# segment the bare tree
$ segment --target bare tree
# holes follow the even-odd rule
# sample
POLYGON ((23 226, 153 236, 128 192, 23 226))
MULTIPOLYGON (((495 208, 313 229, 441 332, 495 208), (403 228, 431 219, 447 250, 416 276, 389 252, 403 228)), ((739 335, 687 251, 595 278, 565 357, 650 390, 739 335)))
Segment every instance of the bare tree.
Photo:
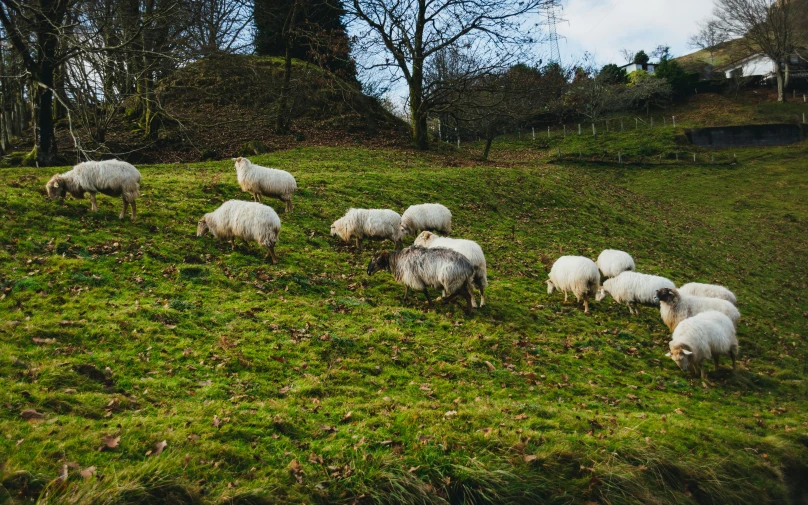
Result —
POLYGON ((357 26, 357 47, 369 62, 367 68, 391 68, 397 77, 407 83, 413 142, 419 149, 428 148, 427 118, 433 104, 425 86, 425 71, 430 59, 445 48, 460 47, 478 54, 487 53, 482 60, 488 62, 511 63, 520 46, 534 41, 528 28, 524 24, 524 16, 543 6, 552 5, 557 0, 351 0, 347 9, 350 22, 357 26))
POLYGON ((627 64, 631 63, 635 60, 634 59, 636 52, 630 49, 626 48, 620 50, 620 54, 623 58, 626 63, 627 64))
POLYGON ((773 61, 778 91, 778 102, 784 102, 787 70, 789 57, 794 53, 796 43, 808 27, 798 25, 795 9, 796 2, 784 0, 726 0, 716 0, 716 23, 726 34, 739 38, 749 51, 762 53, 773 61))
POLYGON ((253 20, 251 1, 247 0, 205 0, 188 2, 186 7, 193 21, 189 24, 188 31, 191 44, 198 50, 201 55, 205 55, 215 52, 239 52, 251 46, 251 38, 247 32, 253 20))
POLYGON ((710 64, 714 66, 714 57, 716 52, 720 45, 727 41, 728 37, 726 32, 720 28, 718 24, 714 19, 706 23, 701 25, 699 32, 689 38, 688 43, 689 47, 696 49, 706 50, 710 56, 710 64))

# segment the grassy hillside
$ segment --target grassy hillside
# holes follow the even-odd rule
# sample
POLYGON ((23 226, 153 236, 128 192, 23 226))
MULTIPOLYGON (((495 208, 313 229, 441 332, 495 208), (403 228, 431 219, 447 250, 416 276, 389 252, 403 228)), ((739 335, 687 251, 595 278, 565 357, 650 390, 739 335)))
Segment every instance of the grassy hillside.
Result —
POLYGON ((306 148, 276 152, 253 160, 292 171, 299 183, 294 214, 283 214, 278 266, 268 265, 255 245, 236 249, 195 235, 196 219, 228 198, 244 199, 229 161, 141 167, 144 181, 138 224, 117 221, 118 201, 100 197, 101 212, 90 214, 88 201, 47 202, 42 189, 51 172, 15 168, 0 172, 0 214, 0 400, 0 503, 23 503, 39 496, 43 503, 644 503, 804 503, 808 492, 808 431, 805 345, 808 265, 807 145, 740 152, 738 166, 623 167, 549 162, 533 147, 530 161, 509 159, 499 150, 491 163, 481 165, 412 152, 353 148, 306 148), (590 316, 560 295, 548 296, 543 282, 554 259, 562 254, 596 255, 607 246, 631 251, 641 271, 667 276, 679 284, 689 281, 721 282, 736 292, 743 317, 739 332, 742 359, 736 375, 725 364, 705 381, 684 376, 665 355, 669 334, 652 308, 635 317, 609 300, 593 304, 590 316), (457 304, 428 311, 422 296, 401 302, 404 289, 385 274, 365 275, 368 259, 388 244, 375 244, 360 255, 328 236, 329 224, 350 206, 405 208, 410 204, 438 200, 453 209, 455 236, 477 239, 487 253, 490 281, 486 307, 467 318, 457 304))

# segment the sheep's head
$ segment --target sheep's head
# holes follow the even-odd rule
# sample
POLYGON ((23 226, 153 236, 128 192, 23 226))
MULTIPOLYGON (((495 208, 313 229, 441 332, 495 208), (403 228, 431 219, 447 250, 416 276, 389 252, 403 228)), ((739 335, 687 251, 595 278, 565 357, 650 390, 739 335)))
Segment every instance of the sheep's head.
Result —
POLYGON ((554 284, 551 280, 547 280, 546 282, 548 286, 548 290, 547 291, 548 295, 552 295, 555 289, 555 285, 554 284))
POLYGON ((332 223, 330 231, 331 237, 338 236, 344 241, 348 241, 350 238, 345 228, 344 222, 343 218, 341 218, 332 223))
POLYGON ((676 289, 668 288, 663 288, 658 290, 657 289, 654 299, 656 303, 662 302, 669 303, 673 302, 679 298, 679 294, 676 289))
POLYGON ((376 272, 381 270, 385 270, 389 269, 389 252, 383 251, 375 256, 369 263, 367 271, 368 275, 371 275, 376 272))
POLYGON ((46 185, 46 190, 48 198, 54 199, 65 196, 67 190, 60 174, 55 174, 49 181, 46 185))
POLYGON ((604 287, 600 287, 596 295, 595 300, 599 302, 603 300, 609 293, 604 287))
POLYGON ((400 236, 404 236, 409 235, 414 232, 414 231, 411 226, 411 222, 405 222, 403 219, 400 226, 400 236))
POLYGON ((424 231, 414 240, 414 245, 423 247, 427 247, 432 240, 435 235, 428 231, 424 231))
POLYGON ((197 236, 200 237, 206 234, 209 230, 209 228, 205 218, 203 218, 198 221, 197 230, 197 236))
POLYGON ((240 157, 236 157, 238 158, 231 158, 234 162, 235 168, 238 172, 239 169, 246 169, 249 165, 250 161, 246 158, 240 157))
POLYGON ((688 371, 693 363, 693 353, 686 344, 677 344, 675 345, 671 345, 671 351, 665 355, 670 357, 675 361, 682 371, 688 371))

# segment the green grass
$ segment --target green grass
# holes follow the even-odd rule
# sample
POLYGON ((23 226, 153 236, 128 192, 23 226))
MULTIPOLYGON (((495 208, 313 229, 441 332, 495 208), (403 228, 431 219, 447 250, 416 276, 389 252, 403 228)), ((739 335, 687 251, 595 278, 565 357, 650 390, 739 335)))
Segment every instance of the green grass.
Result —
MULTIPOLYGON (((99 213, 90 213, 88 201, 46 201, 42 188, 53 170, 13 169, 0 172, 0 394, 0 503, 22 503, 38 497, 45 503, 611 503, 782 503, 805 494, 808 454, 805 350, 808 225, 806 146, 740 151, 738 166, 631 166, 548 161, 545 149, 500 142, 489 164, 478 164, 401 151, 348 148, 310 148, 276 152, 253 160, 291 170, 299 182, 294 214, 283 215, 277 266, 268 265, 256 245, 230 252, 229 245, 194 236, 196 219, 228 198, 244 199, 229 161, 141 167, 144 180, 138 223, 118 222, 119 201, 101 196, 99 213), (743 317, 739 333, 742 360, 737 375, 725 366, 705 381, 684 376, 665 354, 669 335, 654 309, 634 317, 612 302, 593 303, 591 316, 558 295, 547 296, 544 281, 552 262, 561 254, 596 256, 605 246, 631 251, 641 271, 668 276, 676 282, 721 282, 737 292, 743 317), (426 201, 440 201, 452 209, 454 235, 478 240, 490 264, 486 307, 467 318, 459 304, 428 311, 422 296, 401 302, 404 289, 383 272, 369 278, 364 271, 373 253, 390 244, 373 244, 360 255, 328 236, 329 224, 351 206, 403 208, 426 201), (117 448, 101 450, 103 436, 121 437, 117 448), (45 419, 24 421, 20 414, 34 408, 45 419), (160 455, 146 455, 163 439, 169 444, 160 455), (90 466, 95 474, 84 480, 79 471, 90 466), (57 479, 66 464, 67 482, 57 479)), ((671 148, 675 139, 655 138, 660 147, 671 148)))

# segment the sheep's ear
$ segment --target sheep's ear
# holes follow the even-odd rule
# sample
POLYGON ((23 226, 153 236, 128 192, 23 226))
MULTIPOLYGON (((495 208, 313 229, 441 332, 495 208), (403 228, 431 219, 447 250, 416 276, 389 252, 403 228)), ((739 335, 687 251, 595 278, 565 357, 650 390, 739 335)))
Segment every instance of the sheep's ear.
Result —
POLYGON ((54 182, 53 186, 54 188, 58 188, 60 187, 58 182, 54 182))
POLYGON ((693 353, 691 351, 684 349, 681 351, 686 355, 692 355, 693 353))
POLYGON ((667 357, 671 357, 671 353, 669 352, 664 355, 667 357))

